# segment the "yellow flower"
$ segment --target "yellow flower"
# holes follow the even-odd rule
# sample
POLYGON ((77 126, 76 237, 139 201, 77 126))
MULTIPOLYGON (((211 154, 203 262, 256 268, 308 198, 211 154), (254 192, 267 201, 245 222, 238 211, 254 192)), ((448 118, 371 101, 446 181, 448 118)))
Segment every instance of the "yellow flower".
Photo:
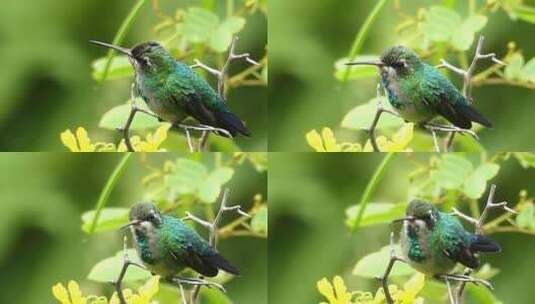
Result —
POLYGON ((62 142, 66 147, 70 149, 71 152, 95 152, 95 147, 91 143, 90 139, 86 130, 82 127, 78 127, 76 131, 76 136, 68 129, 61 133, 60 138, 62 142))
POLYGON ((338 144, 333 132, 331 129, 326 127, 322 129, 322 134, 320 135, 315 129, 310 131, 306 135, 306 140, 309 145, 317 152, 360 152, 362 149, 361 145, 357 143, 344 143, 338 144))
MULTIPOLYGON (((406 123, 393 135, 391 140, 390 140, 384 136, 377 136, 376 141, 378 147, 381 152, 409 152, 412 150, 407 147, 413 138, 414 123, 406 123)), ((368 140, 363 148, 363 152, 373 152, 373 147, 370 140, 368 140)))
MULTIPOLYGON (((165 152, 165 149, 160 149, 161 144, 167 139, 167 134, 172 125, 168 123, 163 123, 153 134, 151 133, 147 134, 145 142, 138 136, 133 136, 131 139, 131 143, 134 149, 139 152, 165 152)), ((125 144, 123 139, 118 147, 118 152, 123 152, 128 151, 125 144)))
POLYGON ((82 296, 78 283, 74 281, 70 281, 68 284, 68 291, 60 282, 52 287, 52 292, 55 298, 59 300, 61 304, 87 304, 87 299, 82 296))
MULTIPOLYGON (((351 304, 351 299, 353 295, 347 291, 347 289, 343 280, 340 276, 335 276, 333 280, 333 285, 325 278, 317 282, 317 288, 320 293, 329 301, 328 304, 351 304), (334 284, 334 289, 332 288, 334 284)), ((327 304, 326 302, 321 302, 321 304, 327 304)))
MULTIPOLYGON (((61 133, 60 137, 63 144, 72 152, 126 152, 127 149, 123 139, 118 145, 111 143, 100 142, 92 143, 86 130, 82 127, 78 127, 76 131, 76 135, 69 129, 61 133)), ((147 135, 145 140, 143 140, 138 136, 132 136, 130 140, 133 147, 137 152, 163 152, 166 150, 159 148, 167 138, 167 134, 172 125, 164 122, 154 133, 155 134, 150 133, 147 135)))
MULTIPOLYGON (((78 284, 74 281, 70 281, 68 284, 68 291, 60 282, 52 287, 52 292, 55 298, 62 304, 121 304, 117 293, 114 293, 109 300, 105 297, 101 296, 94 296, 83 297, 78 284)), ((152 276, 144 285, 139 288, 137 294, 129 289, 124 289, 123 294, 127 303, 130 304, 150 304, 153 297, 158 293, 160 276, 152 276)))
POLYGON ((425 275, 418 272, 412 276, 404 285, 404 290, 400 290, 397 292, 392 294, 393 299, 398 303, 403 304, 418 304, 423 303, 423 298, 419 297, 416 297, 419 292, 423 289, 425 280, 425 275))

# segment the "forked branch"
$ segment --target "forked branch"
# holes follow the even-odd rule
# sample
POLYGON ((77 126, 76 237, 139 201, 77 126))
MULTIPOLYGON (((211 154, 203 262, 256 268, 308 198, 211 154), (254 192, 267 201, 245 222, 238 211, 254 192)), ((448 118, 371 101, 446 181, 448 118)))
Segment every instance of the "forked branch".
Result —
MULTIPOLYGON (((221 222, 224 213, 227 212, 233 211, 237 213, 242 216, 249 217, 251 216, 242 209, 240 205, 228 206, 228 202, 230 194, 230 190, 228 188, 224 189, 219 209, 212 223, 196 216, 189 212, 186 212, 186 217, 183 218, 183 220, 191 220, 195 222, 208 229, 209 233, 209 243, 215 250, 217 247, 217 239, 219 226, 221 222)), ((193 304, 197 303, 199 293, 201 285, 196 285, 192 291, 191 296, 191 303, 193 304)), ((202 276, 199 276, 199 279, 202 279, 202 276)))

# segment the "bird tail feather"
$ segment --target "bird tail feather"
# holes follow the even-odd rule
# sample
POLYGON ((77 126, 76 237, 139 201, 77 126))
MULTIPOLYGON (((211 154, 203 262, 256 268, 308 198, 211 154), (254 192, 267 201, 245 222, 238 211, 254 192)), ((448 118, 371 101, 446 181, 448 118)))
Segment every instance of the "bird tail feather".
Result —
POLYGON ((251 133, 243 123, 236 115, 229 111, 217 111, 214 113, 217 126, 226 130, 233 136, 239 133, 247 137, 251 136, 251 133))
POLYGON ((492 127, 492 123, 472 106, 467 104, 459 107, 457 109, 459 113, 470 121, 476 122, 486 127, 490 128, 492 127))
POLYGON ((239 269, 235 266, 232 264, 218 253, 217 252, 213 252, 213 254, 208 255, 204 257, 204 260, 208 262, 209 264, 236 276, 240 275, 239 269))
POLYGON ((474 235, 471 243, 470 246, 471 251, 478 252, 487 252, 496 253, 501 251, 501 247, 494 241, 489 238, 486 237, 481 235, 474 235))

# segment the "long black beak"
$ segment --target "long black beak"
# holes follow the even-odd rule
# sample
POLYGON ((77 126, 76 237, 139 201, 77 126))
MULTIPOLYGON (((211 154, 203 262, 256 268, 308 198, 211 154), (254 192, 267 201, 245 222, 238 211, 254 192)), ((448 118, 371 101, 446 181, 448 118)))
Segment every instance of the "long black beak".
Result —
POLYGON ((376 61, 363 61, 349 62, 345 64, 348 65, 374 65, 380 67, 384 66, 385 65, 382 61, 378 60, 376 61))
POLYGON ((407 221, 414 221, 416 218, 412 216, 408 216, 403 218, 397 219, 392 221, 392 223, 395 223, 407 221))
POLYGON ((133 225, 136 225, 140 223, 142 221, 138 220, 134 220, 120 227, 120 230, 123 230, 133 225))
POLYGON ((90 40, 89 42, 93 44, 113 49, 117 51, 130 57, 132 57, 132 54, 131 49, 125 48, 118 46, 102 42, 94 40, 90 40))

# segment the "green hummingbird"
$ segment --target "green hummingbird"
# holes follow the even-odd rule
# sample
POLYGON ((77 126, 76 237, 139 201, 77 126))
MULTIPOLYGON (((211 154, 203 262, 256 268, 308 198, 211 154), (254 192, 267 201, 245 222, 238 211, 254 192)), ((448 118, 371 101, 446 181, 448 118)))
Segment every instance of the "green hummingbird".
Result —
POLYGON ((163 215, 153 203, 140 202, 132 207, 129 214, 130 222, 124 227, 130 227, 134 240, 135 247, 142 262, 152 273, 171 279, 183 270, 189 268, 207 277, 215 277, 220 270, 239 276, 238 268, 225 259, 218 251, 207 243, 199 234, 180 219, 169 215, 163 215))
POLYGON ((385 52, 378 61, 356 62, 346 63, 350 65, 374 65, 379 68, 382 86, 386 89, 389 102, 405 121, 421 124, 425 124, 437 116, 441 116, 459 128, 468 129, 472 128, 472 121, 487 127, 492 127, 491 122, 481 114, 472 106, 452 83, 434 67, 424 62, 411 50, 403 46, 395 46, 385 52))
POLYGON ((419 200, 412 200, 406 210, 406 217, 395 221, 403 221, 400 237, 403 257, 413 268, 425 274, 436 276, 450 273, 458 263, 470 268, 476 268, 480 266, 479 252, 491 253, 500 252, 501 248, 496 242, 484 236, 468 232, 455 217, 447 213, 442 212, 431 203, 419 200))
MULTIPOLYGON (((139 44, 130 49, 98 41, 90 40, 91 43, 113 49, 123 54, 127 55, 135 70, 135 91, 146 103, 151 111, 155 113, 161 120, 176 124, 180 123, 190 116, 202 124, 226 130, 234 137, 238 133, 250 137, 250 132, 240 119, 232 112, 223 99, 204 79, 197 74, 187 65, 178 61, 165 49, 158 42, 147 42, 139 44)), ((220 131, 218 134, 223 135, 220 131)))

